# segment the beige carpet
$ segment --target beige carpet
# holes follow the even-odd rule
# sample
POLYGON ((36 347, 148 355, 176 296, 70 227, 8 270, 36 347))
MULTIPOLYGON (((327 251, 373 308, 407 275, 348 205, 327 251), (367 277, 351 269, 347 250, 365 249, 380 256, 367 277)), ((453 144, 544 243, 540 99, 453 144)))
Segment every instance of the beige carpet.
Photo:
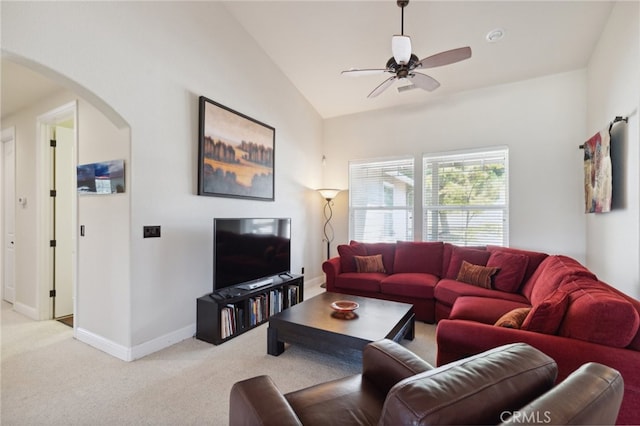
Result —
MULTIPOLYGON (((13 311, 10 304, 2 302, 1 396, 0 421, 1 425, 228 425, 228 399, 230 388, 236 381, 262 374, 270 375, 282 391, 286 392, 359 372, 361 367, 330 355, 312 351, 299 346, 289 346, 280 357, 266 355, 266 324, 218 346, 194 339, 189 339, 134 362, 123 362, 74 339, 71 328, 57 321, 33 321, 13 311)), ((431 363, 435 364, 435 326, 417 323, 415 341, 402 341, 404 345, 431 363)), ((323 289, 318 287, 305 290, 307 299, 323 289)))

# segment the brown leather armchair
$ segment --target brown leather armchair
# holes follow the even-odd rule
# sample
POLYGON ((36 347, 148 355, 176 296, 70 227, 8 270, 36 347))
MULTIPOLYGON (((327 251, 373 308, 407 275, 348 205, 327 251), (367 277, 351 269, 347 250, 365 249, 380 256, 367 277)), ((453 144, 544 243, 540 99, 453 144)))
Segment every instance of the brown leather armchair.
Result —
POLYGON ((324 383, 283 395, 268 376, 259 376, 234 384, 230 397, 230 425, 326 425, 331 424, 360 425, 499 424, 611 424, 615 422, 622 398, 623 388, 622 378, 616 370, 594 363, 586 364, 554 388, 557 371, 556 363, 540 351, 524 343, 505 345, 465 359, 434 368, 401 345, 388 339, 368 344, 363 353, 363 373, 324 383))

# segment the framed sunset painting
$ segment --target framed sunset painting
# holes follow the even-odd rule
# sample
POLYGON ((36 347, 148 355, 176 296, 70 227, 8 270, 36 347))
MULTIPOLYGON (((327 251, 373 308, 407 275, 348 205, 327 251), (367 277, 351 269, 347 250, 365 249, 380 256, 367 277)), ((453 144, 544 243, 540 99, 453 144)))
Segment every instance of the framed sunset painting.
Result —
POLYGON ((243 198, 270 201, 274 201, 274 192, 275 128, 224 106, 201 95, 199 102, 199 149, 198 172, 198 195, 243 198))

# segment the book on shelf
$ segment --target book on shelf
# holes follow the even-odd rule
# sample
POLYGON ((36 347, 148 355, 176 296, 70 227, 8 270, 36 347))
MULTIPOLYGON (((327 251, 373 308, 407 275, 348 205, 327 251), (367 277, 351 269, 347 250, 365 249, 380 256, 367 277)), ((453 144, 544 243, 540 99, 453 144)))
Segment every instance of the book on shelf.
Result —
POLYGON ((221 309, 221 338, 226 338, 245 328, 244 310, 241 305, 228 304, 228 305, 221 309))
POLYGON ((293 286, 293 285, 287 287, 287 298, 288 306, 292 306, 298 303, 299 303, 298 288, 298 286, 293 286))

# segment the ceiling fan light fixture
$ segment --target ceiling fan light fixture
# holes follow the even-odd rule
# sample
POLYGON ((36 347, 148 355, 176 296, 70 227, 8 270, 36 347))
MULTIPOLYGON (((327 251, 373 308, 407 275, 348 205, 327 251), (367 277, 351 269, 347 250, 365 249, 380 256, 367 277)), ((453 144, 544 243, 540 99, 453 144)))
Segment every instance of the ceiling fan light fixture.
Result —
POLYGON ((412 51, 411 48, 411 41, 409 36, 401 35, 394 35, 392 38, 392 50, 393 56, 397 64, 406 64, 410 61, 412 51))

